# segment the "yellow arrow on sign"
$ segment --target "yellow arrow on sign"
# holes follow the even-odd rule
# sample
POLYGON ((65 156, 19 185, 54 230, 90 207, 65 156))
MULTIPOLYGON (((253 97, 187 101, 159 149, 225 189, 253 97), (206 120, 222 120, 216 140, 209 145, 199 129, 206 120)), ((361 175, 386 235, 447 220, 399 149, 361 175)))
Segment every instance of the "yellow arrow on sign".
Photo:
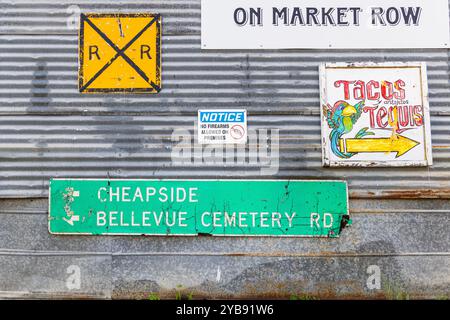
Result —
POLYGON ((390 138, 378 138, 356 139, 339 139, 341 152, 357 153, 378 152, 397 152, 396 158, 397 158, 403 155, 419 144, 419 142, 405 137, 400 135, 395 135, 390 138))

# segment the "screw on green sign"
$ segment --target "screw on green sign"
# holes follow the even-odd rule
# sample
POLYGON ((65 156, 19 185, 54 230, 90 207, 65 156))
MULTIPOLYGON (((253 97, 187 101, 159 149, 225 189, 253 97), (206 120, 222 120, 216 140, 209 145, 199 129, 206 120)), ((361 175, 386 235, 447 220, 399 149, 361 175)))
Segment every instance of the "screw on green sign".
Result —
POLYGON ((348 198, 346 181, 251 180, 107 180, 51 179, 50 184, 49 231, 53 234, 120 235, 192 235, 235 236, 294 236, 337 237, 344 226, 351 222, 348 215, 348 198))

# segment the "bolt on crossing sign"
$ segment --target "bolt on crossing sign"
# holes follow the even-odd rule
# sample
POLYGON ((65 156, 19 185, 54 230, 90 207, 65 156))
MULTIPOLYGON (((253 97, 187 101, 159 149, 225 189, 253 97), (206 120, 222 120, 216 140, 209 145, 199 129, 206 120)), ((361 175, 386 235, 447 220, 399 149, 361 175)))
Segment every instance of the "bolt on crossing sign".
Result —
POLYGON ((125 14, 121 13, 107 14, 81 14, 80 23, 79 46, 79 92, 84 93, 158 93, 161 89, 161 17, 157 14, 125 14))

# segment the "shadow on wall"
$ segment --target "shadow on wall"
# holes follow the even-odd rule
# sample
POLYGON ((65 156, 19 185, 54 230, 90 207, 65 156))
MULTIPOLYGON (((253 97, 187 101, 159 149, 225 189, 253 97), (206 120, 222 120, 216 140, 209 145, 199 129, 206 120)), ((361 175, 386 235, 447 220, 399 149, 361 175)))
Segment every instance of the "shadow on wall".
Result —
POLYGON ((31 84, 31 96, 30 98, 31 106, 26 110, 30 112, 43 111, 49 111, 48 107, 51 101, 49 84, 48 77, 48 73, 47 62, 43 58, 39 58, 36 64, 31 84))

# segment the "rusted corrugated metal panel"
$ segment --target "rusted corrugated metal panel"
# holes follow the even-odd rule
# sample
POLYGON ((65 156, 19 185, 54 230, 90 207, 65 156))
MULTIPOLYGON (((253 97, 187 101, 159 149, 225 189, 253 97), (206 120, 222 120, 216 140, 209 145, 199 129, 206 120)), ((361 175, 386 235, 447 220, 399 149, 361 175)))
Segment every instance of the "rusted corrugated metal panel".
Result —
POLYGON ((179 237, 79 237, 50 235, 46 230, 47 200, 2 200, 0 208, 0 297, 87 298, 147 298, 151 292, 162 298, 174 298, 178 290, 195 298, 288 298, 292 296, 330 298, 448 298, 450 283, 448 272, 450 265, 448 246, 450 234, 448 230, 450 214, 448 201, 428 203, 421 201, 411 201, 409 205, 388 201, 372 202, 368 210, 359 209, 366 201, 356 201, 351 209, 354 222, 338 239, 251 238, 179 237), (74 265, 81 268, 81 288, 73 289, 67 286, 67 268, 74 265), (378 291, 367 288, 368 268, 374 265, 381 270, 381 287, 378 291))
POLYGON ((253 114, 319 115, 319 63, 327 61, 427 61, 431 112, 435 115, 449 115, 448 50, 405 50, 319 51, 314 50, 260 51, 200 51, 200 35, 168 35, 163 33, 163 55, 162 60, 164 89, 158 96, 138 95, 128 96, 112 95, 80 95, 77 89, 78 37, 74 35, 0 35, 1 61, 1 99, 5 100, 0 112, 62 113, 66 115, 70 113, 142 113, 155 112, 169 114, 177 113, 192 114, 199 108, 224 107, 243 106, 253 114))
MULTIPOLYGON (((157 96, 136 95, 130 96, 80 95, 77 90, 77 37, 72 35, 47 36, 39 35, 1 35, 0 40, 0 80, 1 118, 0 127, 3 137, 0 143, 3 162, 0 195, 4 197, 19 196, 46 196, 48 180, 51 176, 84 177, 225 177, 240 177, 241 173, 233 174, 238 166, 208 165, 196 164, 183 168, 171 164, 171 151, 176 142, 170 140, 174 129, 193 130, 196 110, 200 108, 223 107, 243 107, 249 111, 249 129, 278 128, 280 137, 280 170, 276 176, 286 178, 348 178, 351 195, 355 197, 376 196, 392 197, 405 195, 404 190, 415 190, 417 197, 449 197, 450 166, 447 160, 450 147, 450 138, 448 134, 450 94, 448 72, 448 50, 377 52, 295 51, 236 53, 201 52, 199 48, 199 36, 166 36, 163 40, 163 74, 164 90, 157 96), (428 65, 432 122, 433 156, 436 162, 430 169, 356 169, 334 170, 321 168, 318 75, 318 63, 333 60, 361 61, 366 60, 426 60, 428 65)), ((248 175, 252 176, 252 168, 247 166, 248 175)))
POLYGON ((153 12, 160 13, 164 18, 164 27, 163 32, 166 34, 200 34, 200 1, 196 0, 163 0, 149 1, 141 0, 111 1, 103 0, 99 1, 81 0, 74 1, 64 0, 57 3, 46 0, 39 0, 35 1, 31 0, 1 0, 0 7, 2 11, 2 16, 0 24, 0 33, 13 34, 11 33, 30 34, 74 34, 78 32, 73 26, 74 19, 67 18, 74 17, 80 12, 104 12, 108 13, 113 12, 139 13, 144 12, 153 12))
MULTIPOLYGON (((150 116, 144 115, 122 116, 87 116, 23 115, 19 116, 5 115, 1 117, 0 131, 1 135, 0 146, 2 157, 0 192, 4 197, 47 196, 48 178, 53 177, 118 177, 141 178, 168 177, 242 177, 242 174, 256 178, 260 176, 262 166, 258 164, 231 165, 221 164, 197 164, 193 162, 180 165, 171 162, 171 153, 180 142, 172 140, 171 136, 174 129, 187 129, 193 134, 194 116, 150 116)), ((450 187, 450 170, 448 166, 450 137, 447 133, 450 126, 450 117, 433 117, 432 121, 434 144, 445 148, 433 148, 435 164, 431 168, 377 169, 322 169, 321 164, 320 133, 320 121, 317 116, 261 116, 250 117, 249 124, 253 129, 274 128, 279 129, 280 148, 279 171, 275 177, 311 179, 317 178, 346 179, 349 183, 349 190, 352 197, 366 197, 370 196, 393 197, 395 192, 400 197, 421 197, 421 191, 425 197, 448 196, 447 191, 450 187), (402 194, 406 190, 412 193, 402 194)), ((271 166, 276 165, 275 159, 271 166)))
MULTIPOLYGON (((450 50, 337 50, 200 51, 200 0, 156 1, 7 1, 0 0, 0 198, 24 198, 47 197, 48 178, 52 177, 191 178, 261 178, 342 179, 348 181, 353 226, 345 230, 339 239, 186 238, 107 237, 51 236, 47 229, 47 199, 0 199, 0 297, 82 297, 86 298, 145 297, 151 292, 170 299, 181 286, 184 293, 193 293, 193 298, 318 296, 322 297, 434 298, 447 297, 450 291, 449 266, 449 201, 436 198, 450 199, 450 103, 450 50), (426 61, 428 69, 434 166, 427 168, 356 168, 334 169, 321 167, 318 65, 322 63, 338 61, 426 61), (83 12, 157 12, 163 16, 162 63, 163 90, 157 95, 80 95, 77 88, 78 36, 71 19, 78 14, 78 8, 83 12), (261 174, 262 164, 175 164, 170 155, 180 143, 173 140, 173 131, 193 133, 196 110, 204 108, 246 108, 249 115, 249 130, 279 129, 279 170, 275 175, 261 174), (368 290, 366 283, 369 265, 379 265, 383 279, 381 290, 368 290), (81 289, 69 289, 67 268, 72 265, 81 267, 81 289)), ((267 144, 265 140, 247 149, 247 154, 267 144)))

